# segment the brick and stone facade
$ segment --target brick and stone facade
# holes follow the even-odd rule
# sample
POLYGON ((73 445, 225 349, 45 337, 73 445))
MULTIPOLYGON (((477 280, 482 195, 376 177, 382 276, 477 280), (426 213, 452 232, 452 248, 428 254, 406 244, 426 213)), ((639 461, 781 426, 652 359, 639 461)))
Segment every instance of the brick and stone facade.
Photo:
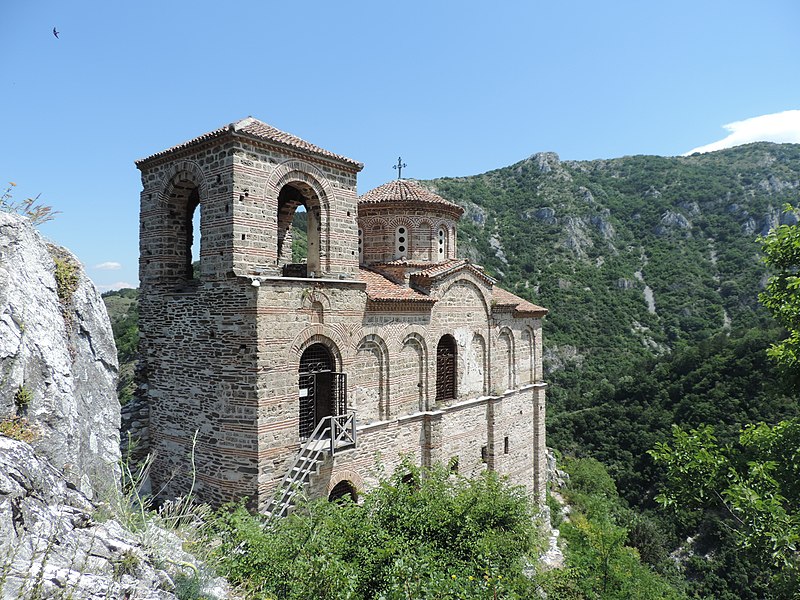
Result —
POLYGON ((153 453, 152 488, 167 497, 189 493, 212 504, 247 496, 256 508, 265 508, 320 415, 356 410, 358 446, 328 457, 311 483, 312 493, 325 496, 342 480, 361 490, 377 483, 377 464, 390 473, 406 456, 419 464, 448 463, 467 477, 492 468, 527 488, 541 503, 545 488, 545 385, 542 381, 541 321, 547 311, 503 290, 479 267, 457 257, 456 228, 462 210, 412 181, 397 180, 357 198, 356 177, 363 165, 248 118, 137 162, 142 175, 140 230, 140 391, 149 408, 148 438, 141 441, 153 453), (300 205, 308 212, 308 259, 303 265, 291 264, 292 216, 300 205), (192 270, 191 251, 199 239, 199 273, 192 270), (193 223, 199 210, 199 237, 193 223))

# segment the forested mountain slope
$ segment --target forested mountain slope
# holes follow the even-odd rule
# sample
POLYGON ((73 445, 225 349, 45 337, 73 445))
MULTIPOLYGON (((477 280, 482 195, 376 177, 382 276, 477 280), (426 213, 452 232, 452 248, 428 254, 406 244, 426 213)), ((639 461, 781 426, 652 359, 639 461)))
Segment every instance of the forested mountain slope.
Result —
POLYGON ((655 509, 653 498, 665 475, 646 452, 658 442, 667 440, 673 423, 689 427, 713 423, 723 445, 733 441, 739 428, 750 422, 773 422, 799 414, 788 377, 766 359, 766 348, 783 334, 757 302, 767 276, 757 239, 778 224, 797 224, 796 212, 783 210, 785 203, 797 204, 800 190, 800 146, 759 143, 718 152, 688 157, 639 156, 580 162, 560 162, 555 154, 538 154, 512 166, 473 177, 440 179, 427 183, 441 195, 467 208, 459 232, 460 253, 482 263, 509 290, 551 309, 545 324, 545 359, 548 382, 548 444, 566 453, 597 458, 607 465, 623 497, 637 510, 636 516, 621 518, 630 543, 658 570, 667 574, 681 555, 681 572, 690 596, 727 599, 788 597, 776 582, 776 572, 733 544, 731 516, 709 512, 697 521, 684 512, 679 519, 655 509))
POLYGON ((591 404, 598 393, 612 394, 616 377, 644 354, 663 354, 682 345, 692 345, 723 330, 753 327, 765 319, 756 297, 766 278, 756 239, 778 223, 796 223, 795 214, 783 212, 784 203, 796 201, 800 192, 800 145, 757 143, 717 152, 683 157, 634 156, 595 161, 560 161, 554 153, 541 153, 506 168, 471 177, 439 179, 425 182, 438 193, 466 208, 459 230, 460 253, 484 265, 507 289, 550 309, 545 328, 545 362, 552 384, 551 407, 574 409, 591 404))

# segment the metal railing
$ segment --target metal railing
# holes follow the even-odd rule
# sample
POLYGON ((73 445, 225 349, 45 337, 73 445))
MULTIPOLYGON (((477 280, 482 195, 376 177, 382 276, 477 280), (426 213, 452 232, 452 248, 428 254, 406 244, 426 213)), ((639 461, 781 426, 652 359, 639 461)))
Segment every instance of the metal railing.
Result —
POLYGON ((356 420, 356 416, 355 411, 351 411, 345 414, 328 417, 331 423, 330 432, 330 449, 331 455, 334 455, 337 449, 343 449, 353 447, 357 445, 356 420))
POLYGON ((279 485, 271 502, 266 511, 269 516, 281 517, 285 515, 298 488, 306 484, 312 471, 324 460, 322 456, 326 451, 333 455, 339 450, 355 447, 357 442, 356 427, 356 415, 354 410, 342 415, 329 416, 321 419, 317 424, 314 430, 303 444, 294 461, 279 485))

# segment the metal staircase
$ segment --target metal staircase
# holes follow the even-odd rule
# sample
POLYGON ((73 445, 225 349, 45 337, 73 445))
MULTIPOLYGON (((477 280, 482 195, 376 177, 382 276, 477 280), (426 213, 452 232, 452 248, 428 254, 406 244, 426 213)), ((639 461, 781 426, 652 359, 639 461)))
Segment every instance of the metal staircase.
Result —
POLYGON ((309 484, 313 474, 318 474, 320 466, 330 453, 332 457, 336 452, 357 447, 355 411, 351 411, 345 414, 325 417, 320 420, 301 448, 293 464, 287 472, 277 489, 266 511, 267 517, 285 517, 294 503, 295 496, 309 484))

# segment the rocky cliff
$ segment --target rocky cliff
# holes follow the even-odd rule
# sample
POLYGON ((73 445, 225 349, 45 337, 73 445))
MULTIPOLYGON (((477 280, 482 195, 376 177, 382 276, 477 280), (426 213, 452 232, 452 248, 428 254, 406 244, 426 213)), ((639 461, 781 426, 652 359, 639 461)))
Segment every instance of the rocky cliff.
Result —
POLYGON ((197 593, 190 597, 223 598, 229 596, 224 580, 204 576, 201 565, 181 549, 181 540, 174 534, 149 523, 139 523, 140 531, 133 533, 110 515, 120 515, 109 507, 98 506, 68 484, 62 475, 44 459, 38 456, 28 444, 0 436, 0 599, 38 598, 172 600, 185 595, 190 588, 197 593))
POLYGON ((0 422, 20 424, 31 432, 31 445, 67 477, 68 481, 90 497, 116 482, 119 459, 119 431, 120 411, 115 389, 118 367, 111 327, 102 299, 74 256, 66 250, 50 244, 24 219, 12 214, 0 213, 0 422))

